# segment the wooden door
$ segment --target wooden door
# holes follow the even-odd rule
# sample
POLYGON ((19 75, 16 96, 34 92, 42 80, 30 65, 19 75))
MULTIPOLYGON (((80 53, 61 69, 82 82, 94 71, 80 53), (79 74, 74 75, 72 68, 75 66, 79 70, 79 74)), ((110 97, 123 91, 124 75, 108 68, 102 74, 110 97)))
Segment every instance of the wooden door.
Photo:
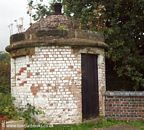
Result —
POLYGON ((99 114, 99 104, 98 87, 98 74, 97 59, 97 55, 87 54, 83 54, 81 55, 82 67, 82 111, 83 119, 88 119, 97 117, 99 114))

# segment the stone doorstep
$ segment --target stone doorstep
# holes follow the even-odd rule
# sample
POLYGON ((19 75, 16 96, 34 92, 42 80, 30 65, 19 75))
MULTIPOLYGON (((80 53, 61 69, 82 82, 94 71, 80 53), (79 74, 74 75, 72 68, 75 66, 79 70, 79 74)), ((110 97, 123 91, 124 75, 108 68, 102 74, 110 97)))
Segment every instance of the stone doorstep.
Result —
POLYGON ((95 128, 92 130, 138 130, 140 129, 127 125, 117 125, 119 126, 114 126, 110 128, 95 128))
MULTIPOLYGON (((6 121, 6 130, 24 130, 24 120, 20 120, 16 121, 10 120, 11 121, 6 121)), ((2 130, 4 130, 4 123, 2 123, 2 130)))

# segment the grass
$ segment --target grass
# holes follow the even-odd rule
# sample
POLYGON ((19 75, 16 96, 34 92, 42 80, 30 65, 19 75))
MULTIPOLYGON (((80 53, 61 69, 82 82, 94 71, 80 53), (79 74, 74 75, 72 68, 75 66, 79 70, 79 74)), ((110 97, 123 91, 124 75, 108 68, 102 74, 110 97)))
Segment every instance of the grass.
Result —
POLYGON ((135 127, 141 129, 139 130, 144 130, 144 122, 140 121, 134 121, 128 122, 122 121, 110 120, 100 119, 100 120, 93 122, 95 121, 80 124, 76 125, 57 125, 52 127, 44 126, 39 127, 35 128, 26 128, 26 130, 93 130, 95 128, 105 128, 110 127, 116 125, 127 125, 135 127))
POLYGON ((141 121, 135 121, 133 122, 128 122, 129 125, 132 126, 139 128, 141 129, 139 130, 144 130, 144 120, 143 122, 141 121))

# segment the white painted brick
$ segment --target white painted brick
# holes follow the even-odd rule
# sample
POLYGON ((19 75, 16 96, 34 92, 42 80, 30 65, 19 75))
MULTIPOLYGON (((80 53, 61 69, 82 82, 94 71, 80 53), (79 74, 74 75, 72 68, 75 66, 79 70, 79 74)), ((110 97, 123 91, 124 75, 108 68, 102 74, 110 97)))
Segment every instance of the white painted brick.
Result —
MULTIPOLYGON (((48 115, 48 118, 51 118, 51 122, 55 123, 62 122, 68 122, 72 123, 73 120, 75 122, 81 119, 81 114, 77 114, 81 112, 79 106, 77 106, 78 102, 79 104, 81 103, 81 99, 77 99, 73 94, 68 88, 68 86, 73 84, 75 81, 76 85, 75 87, 80 89, 76 90, 80 93, 81 93, 81 75, 77 74, 77 70, 81 70, 81 58, 80 54, 78 55, 73 54, 73 50, 69 47, 64 47, 52 46, 50 47, 39 47, 41 48, 36 47, 35 50, 35 55, 32 56, 32 58, 26 57, 22 57, 14 59, 12 59, 11 63, 12 69, 11 73, 12 72, 11 76, 15 77, 15 73, 19 73, 21 67, 27 67, 27 64, 30 64, 30 67, 26 68, 28 69, 22 73, 21 76, 17 76, 16 78, 22 78, 21 80, 11 79, 11 85, 13 86, 17 85, 17 87, 13 87, 12 92, 12 96, 13 94, 16 98, 15 104, 20 104, 23 106, 27 104, 28 102, 34 104, 38 107, 41 107, 43 111, 44 110, 46 115, 48 115), (30 87, 34 84, 37 86, 40 86, 40 89, 36 96, 32 95, 30 87), (26 80, 28 82, 23 85, 24 86, 19 86, 19 84, 22 80, 26 80), (27 73, 30 72, 33 74, 28 79, 27 77, 27 73), (70 80, 65 80, 63 79, 68 76, 72 77, 71 78, 70 80), (71 65, 75 66, 74 67, 74 69, 70 69, 67 67, 71 65), (72 111, 63 111, 63 109, 69 109, 72 111), (54 69, 54 72, 50 72, 50 69, 54 69), (61 118, 58 117, 60 114, 61 118)), ((103 57, 101 57, 98 63, 99 81, 100 79, 99 84, 100 86, 104 85, 103 78, 105 75, 104 70, 105 66, 103 57)))

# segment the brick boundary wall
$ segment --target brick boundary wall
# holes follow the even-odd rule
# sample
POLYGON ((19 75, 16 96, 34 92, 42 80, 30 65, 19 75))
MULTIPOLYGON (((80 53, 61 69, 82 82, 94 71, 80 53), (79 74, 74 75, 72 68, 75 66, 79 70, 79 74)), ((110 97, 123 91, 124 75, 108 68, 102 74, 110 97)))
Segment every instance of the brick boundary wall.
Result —
POLYGON ((105 94, 105 115, 107 119, 125 120, 140 120, 144 121, 144 91, 140 92, 136 92, 120 91, 107 91, 105 94))

